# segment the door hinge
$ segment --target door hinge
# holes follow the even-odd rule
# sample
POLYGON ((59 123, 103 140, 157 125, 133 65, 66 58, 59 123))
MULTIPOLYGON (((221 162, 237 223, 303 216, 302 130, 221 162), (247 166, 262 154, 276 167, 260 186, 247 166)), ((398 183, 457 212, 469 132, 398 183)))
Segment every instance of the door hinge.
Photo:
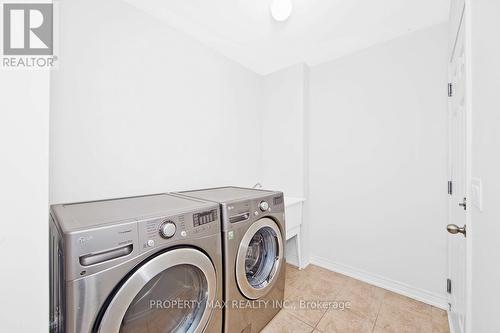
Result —
POLYGON ((451 195, 453 194, 453 183, 452 181, 448 181, 448 194, 451 195))
POLYGON ((448 278, 447 281, 447 285, 446 290, 448 294, 451 294, 452 292, 452 282, 450 278, 448 278))
POLYGON ((452 83, 448 83, 448 97, 452 97, 453 95, 453 85, 452 83))

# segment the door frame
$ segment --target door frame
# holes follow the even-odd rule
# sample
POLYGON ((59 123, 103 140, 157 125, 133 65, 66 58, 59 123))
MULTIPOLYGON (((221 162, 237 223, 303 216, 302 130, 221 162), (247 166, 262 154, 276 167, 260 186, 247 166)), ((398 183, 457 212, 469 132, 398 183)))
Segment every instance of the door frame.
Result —
MULTIPOLYGON (((470 11, 471 7, 471 0, 465 0, 464 24, 465 40, 465 49, 466 59, 465 63, 466 77, 466 133, 466 147, 467 151, 466 160, 466 180, 467 178, 466 194, 467 198, 471 198, 472 161, 472 79, 473 81, 471 62, 472 57, 471 50, 471 31, 470 27, 471 21, 471 15, 470 11)), ((472 236, 474 232, 474 226, 471 218, 470 209, 466 213, 467 230, 470 234, 466 239, 467 252, 466 269, 466 333, 472 333, 472 327, 471 322, 472 316, 472 258, 472 253, 473 249, 472 242, 472 236)), ((470 205, 473 200, 469 200, 470 205)))

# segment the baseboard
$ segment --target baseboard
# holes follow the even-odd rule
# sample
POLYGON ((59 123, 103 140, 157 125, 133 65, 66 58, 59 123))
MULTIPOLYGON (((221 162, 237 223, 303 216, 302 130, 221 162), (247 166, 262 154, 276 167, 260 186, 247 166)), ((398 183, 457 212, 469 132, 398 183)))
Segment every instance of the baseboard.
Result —
POLYGON ((447 310, 447 302, 446 297, 411 286, 401 282, 390 279, 345 265, 337 263, 321 257, 315 256, 311 256, 310 263, 356 279, 399 294, 409 297, 444 310, 447 310))

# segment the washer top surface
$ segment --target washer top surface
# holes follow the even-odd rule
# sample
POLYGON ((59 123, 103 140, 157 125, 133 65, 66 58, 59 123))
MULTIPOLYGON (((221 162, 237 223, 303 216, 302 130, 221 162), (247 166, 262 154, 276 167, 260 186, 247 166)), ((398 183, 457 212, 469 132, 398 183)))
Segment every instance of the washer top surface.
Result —
POLYGON ((201 199, 220 203, 224 203, 237 200, 242 200, 256 198, 271 195, 278 192, 257 189, 253 189, 236 187, 222 187, 218 188, 180 192, 180 194, 201 199))
POLYGON ((214 206, 214 204, 205 202, 191 198, 184 198, 167 194, 152 195, 88 202, 65 204, 60 204, 52 206, 53 211, 56 215, 64 232, 68 232, 85 229, 93 228, 114 222, 125 221, 131 221, 142 218, 163 215, 173 215, 191 211, 197 208, 214 206))

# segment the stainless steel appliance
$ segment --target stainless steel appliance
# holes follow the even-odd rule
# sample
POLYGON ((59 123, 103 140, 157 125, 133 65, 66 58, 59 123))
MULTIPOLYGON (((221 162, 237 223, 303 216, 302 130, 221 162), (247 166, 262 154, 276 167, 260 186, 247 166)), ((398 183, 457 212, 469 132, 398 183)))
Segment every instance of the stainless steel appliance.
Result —
POLYGON ((222 314, 220 307, 222 292, 222 273, 220 216, 217 204, 165 194, 81 203, 55 205, 51 207, 52 267, 53 274, 51 309, 51 330, 55 332, 78 333, 96 332, 103 333, 145 333, 176 332, 180 333, 221 332, 222 314))
POLYGON ((221 210, 222 234, 224 261, 224 299, 225 303, 224 318, 224 331, 229 333, 252 332, 259 332, 275 315, 280 309, 283 303, 285 278, 284 256, 285 234, 284 203, 283 193, 279 192, 232 187, 224 187, 204 190, 181 192, 180 195, 216 202, 220 204, 221 210))

